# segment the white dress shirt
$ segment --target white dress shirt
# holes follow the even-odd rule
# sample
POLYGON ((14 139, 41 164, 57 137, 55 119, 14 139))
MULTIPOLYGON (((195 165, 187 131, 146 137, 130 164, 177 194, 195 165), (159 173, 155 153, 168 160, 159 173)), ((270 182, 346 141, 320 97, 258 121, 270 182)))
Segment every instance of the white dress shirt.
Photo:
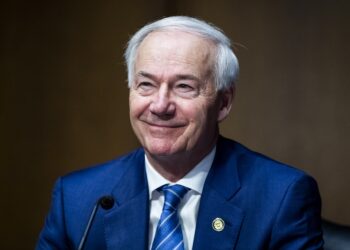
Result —
MULTIPOLYGON (((191 250, 193 245, 194 236, 196 227, 196 222, 199 206, 201 196, 205 180, 213 162, 216 150, 215 146, 212 151, 205 157, 188 173, 184 177, 175 183, 185 186, 190 189, 185 195, 179 205, 178 210, 180 223, 182 227, 183 236, 185 249, 191 250)), ((166 179, 157 172, 150 163, 145 154, 145 165, 148 182, 149 191, 150 207, 149 236, 149 250, 151 248, 156 231, 158 222, 161 215, 164 201, 164 197, 163 193, 155 190, 166 184, 175 184, 166 179)))

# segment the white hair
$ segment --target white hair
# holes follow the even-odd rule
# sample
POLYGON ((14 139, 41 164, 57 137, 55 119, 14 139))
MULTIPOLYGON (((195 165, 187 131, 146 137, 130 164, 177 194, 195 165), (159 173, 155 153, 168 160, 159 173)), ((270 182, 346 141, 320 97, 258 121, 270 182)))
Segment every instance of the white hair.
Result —
POLYGON ((216 59, 214 71, 214 77, 217 90, 224 90, 234 86, 238 77, 239 67, 238 61, 236 56, 231 48, 231 43, 228 37, 218 28, 201 20, 195 18, 183 16, 174 16, 172 17, 167 17, 151 23, 143 27, 135 33, 129 41, 124 55, 127 67, 128 75, 128 84, 130 88, 133 81, 135 62, 138 48, 147 35, 155 31, 174 30, 178 30, 186 32, 193 33, 211 41, 216 45, 216 59))

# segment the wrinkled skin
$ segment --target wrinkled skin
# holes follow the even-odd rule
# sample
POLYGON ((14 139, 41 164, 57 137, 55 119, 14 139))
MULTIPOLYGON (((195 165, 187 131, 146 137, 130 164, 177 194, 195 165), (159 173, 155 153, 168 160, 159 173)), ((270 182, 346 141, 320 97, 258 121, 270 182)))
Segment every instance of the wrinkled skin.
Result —
POLYGON ((233 89, 218 92, 215 87, 212 74, 214 67, 215 47, 213 43, 196 35, 179 31, 162 31, 150 33, 141 44, 138 50, 134 70, 135 74, 131 85, 129 99, 131 123, 135 133, 145 150, 149 160, 159 173, 169 180, 175 181, 181 178, 197 164, 215 145, 218 134, 218 123, 227 117, 230 110, 233 96, 233 89))

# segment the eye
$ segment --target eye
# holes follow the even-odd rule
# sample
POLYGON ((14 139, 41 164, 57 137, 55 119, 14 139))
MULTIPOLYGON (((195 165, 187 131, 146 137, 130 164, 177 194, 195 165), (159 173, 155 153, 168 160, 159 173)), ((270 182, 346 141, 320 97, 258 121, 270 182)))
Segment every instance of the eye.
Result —
POLYGON ((135 88, 138 92, 139 94, 144 95, 149 95, 153 93, 156 88, 156 85, 153 83, 149 81, 139 81, 141 82, 136 82, 135 88))
POLYGON ((191 85, 184 83, 180 83, 176 85, 176 89, 180 91, 186 92, 194 90, 194 86, 193 88, 191 85))
POLYGON ((146 88, 154 86, 153 85, 153 84, 149 82, 144 81, 139 83, 138 83, 137 87, 140 88, 146 88))
POLYGON ((148 92, 152 90, 156 87, 152 82, 146 81, 141 81, 143 82, 139 82, 137 85, 137 89, 143 92, 148 92))
POLYGON ((192 98, 198 95, 199 93, 198 85, 194 82, 178 82, 174 87, 174 92, 179 96, 185 98, 192 98))

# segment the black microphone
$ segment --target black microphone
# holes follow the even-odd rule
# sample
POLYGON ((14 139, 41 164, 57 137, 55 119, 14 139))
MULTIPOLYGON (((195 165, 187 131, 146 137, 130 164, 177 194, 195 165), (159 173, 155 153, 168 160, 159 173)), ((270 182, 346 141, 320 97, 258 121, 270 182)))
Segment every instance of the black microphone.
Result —
POLYGON ((86 241, 88 233, 92 225, 92 223, 93 221, 99 206, 101 206, 103 209, 108 210, 112 208, 114 204, 114 198, 111 196, 103 196, 97 201, 91 213, 89 220, 79 244, 78 250, 82 250, 86 241))

